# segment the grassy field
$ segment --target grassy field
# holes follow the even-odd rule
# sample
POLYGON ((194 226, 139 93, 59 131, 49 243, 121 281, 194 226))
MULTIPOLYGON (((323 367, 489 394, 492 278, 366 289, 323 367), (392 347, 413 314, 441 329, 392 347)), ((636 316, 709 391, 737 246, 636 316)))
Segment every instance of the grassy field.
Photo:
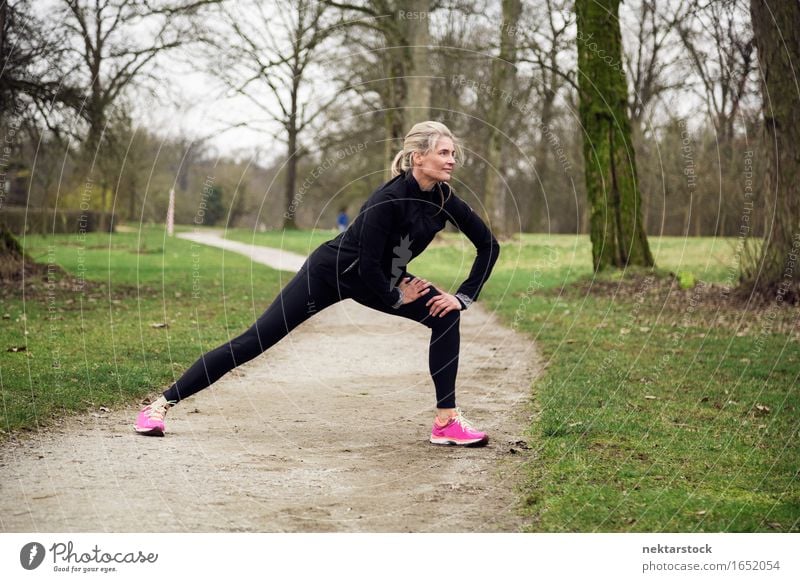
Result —
MULTIPOLYGON (((652 245, 660 271, 654 275, 635 270, 594 278, 590 272, 589 240, 583 237, 528 235, 504 245, 502 258, 481 299, 510 325, 536 339, 548 371, 532 389, 538 415, 531 429, 530 446, 536 451, 525 493, 531 531, 797 531, 800 526, 800 459, 798 310, 736 307, 727 298, 726 288, 735 261, 733 240, 653 238, 652 245), (697 280, 695 288, 682 290, 666 275, 671 271, 697 280)), ((432 277, 446 265, 469 265, 470 249, 434 248, 414 270, 432 277)))
POLYGON ((51 281, 36 280, 27 282, 23 299, 20 285, 3 290, 0 374, 3 410, 0 430, 33 429, 55 417, 74 410, 93 410, 135 400, 160 391, 205 351, 234 336, 249 326, 276 294, 287 275, 251 264, 250 260, 229 253, 223 256, 220 251, 174 238, 165 238, 163 228, 149 228, 138 232, 88 235, 80 242, 76 236, 58 235, 54 237, 29 236, 24 240, 27 253, 38 262, 62 266, 72 276, 66 277, 53 271, 51 281), (82 290, 74 286, 85 280, 82 290))
MULTIPOLYGON (((500 261, 480 300, 485 307, 496 311, 507 324, 536 340, 548 369, 531 390, 536 412, 528 445, 534 450, 523 495, 530 531, 797 531, 800 527, 800 407, 797 310, 735 306, 727 299, 726 288, 736 267, 733 240, 651 238, 660 271, 654 274, 634 270, 593 278, 587 237, 525 235, 505 243, 500 261), (675 285, 668 272, 680 273, 687 289, 675 285)), ((66 288, 29 290, 27 299, 4 297, 3 344, 27 350, 0 353, 4 430, 36 427, 40 421, 61 413, 131 401, 161 388, 205 350, 250 325, 281 285, 280 274, 235 256, 202 247, 176 239, 165 239, 162 228, 123 234, 91 236, 84 248, 72 237, 27 238, 26 249, 39 262, 54 262, 92 282, 80 294, 66 288)), ((464 238, 447 233, 411 265, 411 271, 453 291, 469 269, 475 251, 464 238)), ((227 233, 228 238, 306 253, 333 232, 255 233, 238 229, 227 233)))

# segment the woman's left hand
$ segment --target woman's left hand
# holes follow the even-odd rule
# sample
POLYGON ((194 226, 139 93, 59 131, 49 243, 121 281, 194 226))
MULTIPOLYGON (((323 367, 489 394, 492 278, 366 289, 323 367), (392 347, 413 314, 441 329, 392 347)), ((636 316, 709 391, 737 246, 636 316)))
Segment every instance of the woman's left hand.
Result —
POLYGON ((442 292, 442 293, 431 298, 425 305, 430 308, 430 314, 433 316, 437 316, 441 317, 452 311, 460 311, 462 307, 460 301, 453 295, 442 292))

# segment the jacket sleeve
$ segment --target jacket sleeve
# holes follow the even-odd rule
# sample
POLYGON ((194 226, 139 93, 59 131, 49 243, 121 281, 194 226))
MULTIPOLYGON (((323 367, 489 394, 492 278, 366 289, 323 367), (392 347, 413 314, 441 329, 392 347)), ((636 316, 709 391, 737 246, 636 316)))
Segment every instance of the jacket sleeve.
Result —
POLYGON ((473 243, 477 250, 477 255, 474 261, 468 277, 460 286, 455 295, 461 302, 465 309, 477 299, 483 286, 488 279, 499 256, 500 250, 499 244, 489 229, 480 217, 462 200, 452 193, 445 207, 450 221, 473 243))
POLYGON ((359 275, 367 287, 372 291, 388 306, 396 308, 402 304, 402 292, 388 278, 381 264, 383 253, 394 224, 395 202, 387 198, 379 199, 373 201, 362 210, 361 228, 359 234, 359 252, 358 269, 359 275))

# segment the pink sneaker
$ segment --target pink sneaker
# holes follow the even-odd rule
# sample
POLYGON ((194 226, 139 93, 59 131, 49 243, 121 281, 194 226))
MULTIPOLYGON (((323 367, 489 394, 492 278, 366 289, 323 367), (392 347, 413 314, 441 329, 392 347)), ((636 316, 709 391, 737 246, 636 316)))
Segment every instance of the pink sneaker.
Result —
POLYGON ((164 436, 165 430, 164 418, 167 411, 174 403, 168 401, 162 396, 154 402, 144 407, 138 414, 134 427, 135 431, 141 434, 149 436, 164 436))
POLYGON ((457 408, 455 417, 454 415, 445 426, 440 426, 435 420, 431 433, 430 442, 434 444, 445 445, 455 445, 471 447, 477 447, 484 446, 488 443, 489 439, 486 433, 478 431, 471 427, 468 421, 462 415, 460 409, 457 408))

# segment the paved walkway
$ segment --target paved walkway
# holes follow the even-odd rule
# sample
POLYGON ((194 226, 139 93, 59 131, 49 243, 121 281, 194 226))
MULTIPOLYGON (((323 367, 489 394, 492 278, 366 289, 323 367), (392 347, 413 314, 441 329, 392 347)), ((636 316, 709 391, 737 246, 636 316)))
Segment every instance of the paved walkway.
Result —
POLYGON ((297 272, 301 267, 305 260, 304 256, 284 250, 243 243, 225 239, 217 234, 205 232, 181 233, 177 237, 198 243, 213 246, 250 257, 254 262, 262 264, 278 270, 297 272))

